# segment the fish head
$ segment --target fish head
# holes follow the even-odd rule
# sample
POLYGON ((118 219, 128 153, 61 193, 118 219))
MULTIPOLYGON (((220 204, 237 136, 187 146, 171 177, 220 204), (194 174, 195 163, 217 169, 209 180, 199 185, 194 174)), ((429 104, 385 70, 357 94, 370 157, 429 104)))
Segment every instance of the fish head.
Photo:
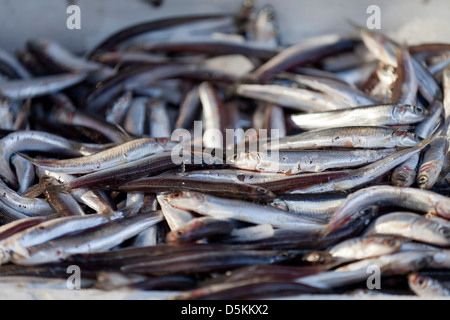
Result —
POLYGON ((394 141, 396 146, 405 147, 411 147, 416 145, 420 143, 422 140, 420 137, 413 133, 405 131, 399 130, 397 130, 392 133, 392 137, 394 141))
POLYGON ((412 273, 408 275, 408 282, 411 287, 423 290, 428 286, 428 280, 430 279, 417 273, 412 273))
POLYGON ((9 251, 2 249, 0 249, 0 265, 3 265, 9 263, 11 259, 11 255, 9 251))
POLYGON ((328 224, 325 234, 329 234, 343 227, 351 221, 361 218, 366 219, 368 224, 370 219, 377 214, 378 210, 378 206, 370 206, 366 208, 359 211, 348 210, 344 211, 338 211, 332 216, 330 221, 328 224))
POLYGON ((408 283, 412 291, 420 296, 425 297, 435 297, 443 295, 443 289, 439 283, 439 282, 434 279, 430 277, 425 276, 418 273, 413 273, 408 276, 408 283))
POLYGON ((441 166, 439 166, 435 163, 426 163, 421 166, 417 179, 418 186, 422 189, 430 189, 435 184, 438 179, 441 172, 441 166))
POLYGON ((394 170, 394 171, 391 178, 392 184, 395 186, 403 187, 407 187, 411 186, 414 182, 416 177, 416 171, 405 165, 406 166, 401 166, 399 170, 394 170))
POLYGON ((166 239, 167 242, 173 244, 180 244, 190 242, 190 241, 193 237, 192 236, 194 233, 192 229, 187 227, 182 227, 175 230, 173 230, 167 234, 166 239))
POLYGON ((426 118, 429 114, 428 110, 420 106, 411 105, 403 104, 399 104, 394 107, 392 116, 401 124, 417 123, 426 118))
POLYGON ((186 210, 193 210, 201 206, 205 203, 205 195, 197 192, 185 191, 181 191, 179 192, 173 193, 166 195, 164 199, 168 202, 167 203, 176 208, 186 210))
POLYGON ((320 264, 320 265, 334 262, 335 259, 331 253, 327 251, 311 251, 313 252, 306 253, 302 258, 303 261, 313 264, 320 264))
POLYGON ((235 154, 231 157, 227 159, 227 163, 235 167, 242 169, 251 170, 255 170, 257 167, 260 161, 260 156, 258 152, 240 152, 235 154))
POLYGON ((288 211, 288 207, 285 201, 284 201, 281 199, 277 198, 268 204, 271 206, 275 208, 280 209, 286 211, 288 211))

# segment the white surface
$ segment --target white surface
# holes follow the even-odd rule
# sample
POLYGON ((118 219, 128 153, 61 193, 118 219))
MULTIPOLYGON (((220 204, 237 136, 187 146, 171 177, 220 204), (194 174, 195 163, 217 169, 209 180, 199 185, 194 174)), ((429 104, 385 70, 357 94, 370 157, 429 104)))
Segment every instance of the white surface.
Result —
MULTIPOLYGON (((23 47, 26 40, 38 37, 45 37, 58 40, 73 51, 82 52, 92 47, 107 36, 120 29, 144 21, 183 14, 236 13, 239 9, 243 0, 164 0, 161 7, 155 8, 141 0, 73 0, 69 1, 57 0, 0 0, 0 47, 13 51, 23 47), (67 30, 66 21, 69 16, 66 12, 66 7, 71 4, 79 5, 81 10, 81 30, 67 30)), ((264 0, 255 0, 258 7, 271 3, 275 7, 279 20, 284 43, 295 43, 307 37, 327 33, 336 33, 345 34, 353 31, 346 20, 347 18, 365 26, 368 15, 366 11, 368 6, 375 4, 381 8, 381 31, 387 33, 400 42, 416 43, 425 42, 450 42, 450 0, 410 0, 406 1, 378 0, 281 0, 274 1, 264 0)))

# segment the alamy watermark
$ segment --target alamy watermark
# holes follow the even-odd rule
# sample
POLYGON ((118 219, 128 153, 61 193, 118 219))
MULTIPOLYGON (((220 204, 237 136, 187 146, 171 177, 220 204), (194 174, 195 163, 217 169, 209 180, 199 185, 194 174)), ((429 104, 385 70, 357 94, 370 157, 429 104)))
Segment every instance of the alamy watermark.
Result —
POLYGON ((71 290, 77 289, 76 290, 82 289, 81 288, 81 270, 79 266, 75 265, 70 265, 67 269, 66 273, 71 274, 68 278, 66 282, 67 288, 71 290))
POLYGON ((366 283, 366 285, 368 289, 372 290, 377 289, 375 290, 380 290, 381 288, 381 270, 379 266, 377 265, 369 265, 366 269, 366 273, 371 275, 367 278, 366 283))
POLYGON ((367 18, 366 23, 367 28, 372 30, 375 29, 381 29, 381 10, 379 6, 375 5, 371 5, 367 8, 366 13, 371 15, 367 18))
POLYGON ((260 161, 264 161, 274 165, 278 164, 279 156, 278 148, 279 140, 279 129, 273 129, 269 130, 263 129, 258 130, 251 128, 246 130, 240 129, 225 129, 225 137, 221 130, 212 128, 204 130, 202 121, 194 121, 194 132, 184 129, 177 129, 172 133, 171 140, 179 143, 172 150, 171 157, 174 164, 214 164, 218 165, 225 164, 233 164, 236 159, 236 155, 243 153, 257 155, 260 161))
POLYGON ((77 5, 71 5, 67 7, 66 12, 66 13, 71 15, 66 19, 66 25, 69 30, 77 29, 81 29, 81 10, 79 6, 77 5))

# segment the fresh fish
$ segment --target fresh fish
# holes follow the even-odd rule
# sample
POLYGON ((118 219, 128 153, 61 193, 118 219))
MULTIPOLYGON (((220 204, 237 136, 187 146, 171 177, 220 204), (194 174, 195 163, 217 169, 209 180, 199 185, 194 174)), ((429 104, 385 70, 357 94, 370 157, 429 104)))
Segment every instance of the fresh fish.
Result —
POLYGON ((142 214, 126 218, 117 219, 111 222, 106 226, 77 234, 63 237, 39 244, 28 246, 25 252, 12 252, 11 261, 20 265, 36 265, 59 261, 68 257, 68 256, 80 253, 89 253, 105 251, 136 235, 142 231, 161 221, 162 217, 161 212, 151 212, 153 213, 142 214))
POLYGON ((446 246, 450 245, 450 228, 435 221, 423 217, 415 213, 407 212, 395 212, 386 214, 376 219, 368 228, 365 233, 367 235, 392 235, 402 237, 421 242, 433 245, 442 246, 446 246))
POLYGON ((138 138, 96 153, 91 155, 76 158, 57 160, 33 159, 25 157, 40 169, 69 174, 78 174, 89 173, 108 169, 120 164, 129 163, 146 157, 155 154, 161 153, 165 151, 169 151, 175 144, 170 141, 166 138, 138 138))
POLYGON ((121 213, 117 213, 116 216, 114 214, 109 216, 99 215, 74 216, 57 218, 42 222, 34 226, 32 226, 14 234, 0 241, 0 246, 2 254, 2 264, 10 261, 14 252, 25 254, 28 247, 43 243, 70 233, 83 230, 90 229, 109 222, 121 216, 121 213))
POLYGON ((436 279, 423 275, 419 273, 413 273, 408 276, 408 282, 409 286, 414 293, 420 297, 426 298, 441 297, 450 297, 450 284, 445 284, 436 279))
POLYGON ((450 218, 450 198, 431 191, 412 188, 402 188, 384 185, 382 186, 375 186, 361 189, 348 196, 346 201, 342 205, 335 213, 330 222, 329 227, 330 230, 335 230, 354 216, 356 212, 373 205, 391 205, 424 213, 434 213, 445 218, 450 218))
POLYGON ((227 218, 257 224, 270 224, 277 228, 308 230, 321 230, 325 225, 313 219, 300 216, 296 214, 277 209, 239 200, 224 199, 199 193, 191 192, 179 192, 181 193, 171 194, 166 197, 167 201, 173 206, 182 209, 194 211, 201 214, 216 218, 223 219, 227 218))
POLYGON ((267 84, 263 85, 253 84, 239 84, 236 89, 236 93, 240 96, 248 98, 256 99, 272 103, 299 111, 310 112, 319 112, 323 111, 344 109, 349 107, 348 105, 336 100, 333 98, 311 90, 299 88, 295 88, 274 84, 267 84))
POLYGON ((393 153, 396 150, 390 149, 382 150, 340 150, 286 151, 279 152, 277 157, 272 156, 261 152, 240 152, 227 162, 235 168, 265 172, 281 173, 289 175, 293 175, 304 172, 320 172, 330 169, 358 167, 381 159, 393 153))
POLYGON ((427 110, 419 106, 415 106, 399 104, 389 104, 387 105, 380 105, 352 108, 341 110, 292 115, 291 118, 297 126, 305 130, 311 130, 325 128, 357 125, 359 126, 363 125, 376 126, 413 124, 424 120, 430 114, 427 110))
POLYGON ((83 72, 78 73, 73 73, 58 75, 52 75, 22 80, 14 80, 2 83, 0 83, 0 95, 8 98, 17 100, 22 99, 26 99, 51 94, 74 85, 82 81, 86 78, 87 74, 83 72))
MULTIPOLYGON (((288 136, 279 139, 273 147, 282 150, 314 149, 321 148, 364 148, 371 149, 392 148, 411 147, 418 144, 421 140, 415 134, 386 127, 354 126, 349 127, 342 127, 316 130, 288 136)), ((270 150, 270 144, 263 142, 262 146, 270 150)))

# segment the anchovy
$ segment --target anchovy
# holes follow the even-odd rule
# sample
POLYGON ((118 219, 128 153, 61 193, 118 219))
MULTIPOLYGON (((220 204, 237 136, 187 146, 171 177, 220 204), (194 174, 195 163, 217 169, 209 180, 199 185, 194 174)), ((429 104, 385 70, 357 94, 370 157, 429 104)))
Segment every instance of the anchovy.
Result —
POLYGON ((362 260, 375 257, 394 253, 400 250, 402 243, 394 237, 372 236, 364 235, 366 236, 349 239, 334 246, 327 250, 333 257, 342 261, 362 260))
POLYGON ((106 115, 106 120, 110 123, 118 125, 122 125, 123 121, 132 101, 133 95, 132 91, 126 91, 123 95, 119 96, 113 103, 111 107, 107 110, 106 115))
POLYGON ((417 123, 425 119, 430 114, 427 110, 419 106, 415 106, 398 104, 389 104, 387 105, 382 105, 368 106, 331 111, 313 113, 309 114, 299 114, 290 116, 296 125, 305 130, 356 125, 361 126, 361 125, 382 126, 388 125, 411 124, 417 123))
POLYGON ((336 171, 313 173, 306 173, 284 179, 263 183, 256 184, 277 194, 286 192, 295 193, 322 193, 349 190, 366 185, 378 179, 394 168, 419 152, 429 144, 433 137, 431 136, 415 146, 407 149, 398 151, 380 160, 356 169, 351 169, 336 171))
POLYGON ((293 67, 300 66, 316 60, 347 49, 354 45, 355 41, 351 39, 342 39, 334 35, 329 35, 316 39, 311 39, 291 46, 283 50, 251 73, 250 77, 259 81, 263 81, 269 79, 279 72, 288 70, 293 67))
POLYGON ((14 252, 26 254, 26 248, 43 243, 70 233, 96 227, 100 225, 105 224, 114 219, 120 217, 121 213, 116 213, 118 214, 109 216, 99 215, 73 216, 57 218, 42 222, 34 226, 32 226, 14 234, 0 241, 0 245, 2 256, 2 264, 10 260, 14 252))
POLYGON ((166 138, 138 138, 96 153, 91 155, 76 158, 57 160, 33 159, 25 157, 40 169, 69 174, 78 174, 89 173, 108 169, 120 164, 129 163, 146 157, 155 154, 161 153, 165 151, 169 151, 175 144, 170 141, 166 138))
POLYGON ((257 85, 259 84, 239 84, 236 89, 237 94, 243 97, 261 100, 299 111, 310 112, 319 112, 323 111, 344 109, 350 106, 333 98, 311 90, 299 88, 295 88, 273 84, 257 85))
POLYGON ((199 218, 195 218, 187 223, 182 227, 173 230, 167 234, 166 239, 167 243, 178 244, 192 242, 205 238, 221 236, 230 235, 232 231, 237 225, 236 221, 229 219, 218 219, 206 217, 199 218))
POLYGON ((160 100, 151 100, 148 105, 150 112, 150 128, 149 132, 151 137, 159 138, 158 137, 165 138, 163 137, 169 138, 172 133, 172 127, 166 103, 160 100))
POLYGON ((132 101, 124 120, 124 129, 128 132, 134 135, 139 137, 143 136, 146 131, 145 124, 146 120, 147 108, 147 104, 150 98, 144 97, 136 97, 132 101))
POLYGON ((190 221, 194 219, 194 215, 189 211, 180 209, 173 206, 166 200, 166 194, 160 194, 157 196, 157 200, 160 206, 165 219, 171 230, 175 230, 183 227, 190 221))
POLYGON ((331 169, 356 167, 377 161, 393 153, 395 149, 385 149, 381 150, 316 150, 310 151, 306 150, 300 151, 280 151, 277 156, 273 156, 260 152, 242 152, 235 155, 232 160, 227 161, 234 167, 240 169, 279 173, 293 175, 304 172, 319 172, 331 169))
POLYGON ((240 199, 264 203, 272 201, 275 197, 273 193, 260 187, 248 184, 225 181, 210 181, 202 179, 191 178, 167 177, 154 176, 156 177, 152 177, 144 178, 122 184, 116 187, 117 190, 127 192, 141 192, 148 193, 167 192, 188 191, 199 192, 226 198, 236 199, 240 199))
POLYGON ((31 198, 20 194, 8 187, 4 182, 0 180, 0 198, 3 203, 8 206, 26 215, 31 217, 36 216, 45 216, 50 215, 54 213, 54 211, 44 199, 36 198, 31 198))
POLYGON ((420 297, 426 298, 441 297, 450 297, 450 284, 446 285, 438 280, 426 276, 419 273, 413 273, 408 276, 408 282, 409 286, 414 293, 420 297))
POLYGON ((1 139, 0 144, 0 149, 2 156, 0 159, 0 166, 2 169, 1 175, 10 183, 15 184, 17 180, 9 165, 10 158, 14 153, 30 151, 53 152, 63 153, 68 156, 78 156, 91 154, 100 151, 99 147, 94 151, 91 147, 91 145, 78 143, 47 132, 37 131, 18 131, 10 134, 1 139))
POLYGON ((215 170, 199 170, 183 172, 170 173, 164 173, 163 176, 166 177, 176 177, 190 179, 190 178, 207 180, 222 181, 227 181, 239 183, 244 183, 248 184, 265 182, 277 180, 285 178, 286 176, 282 174, 271 173, 261 172, 256 172, 244 170, 234 169, 219 169, 215 170))
POLYGON ((156 211, 151 213, 138 215, 127 218, 116 219, 105 226, 78 234, 63 237, 39 244, 37 244, 27 247, 26 252, 13 253, 11 257, 11 261, 20 265, 36 265, 59 261, 68 257, 68 256, 80 253, 89 253, 105 251, 136 235, 142 231, 161 221, 162 215, 156 211))
POLYGON ((126 40, 144 33, 167 28, 191 22, 214 19, 223 18, 225 15, 193 15, 195 16, 186 17, 166 18, 154 21, 146 22, 137 24, 119 31, 111 35, 99 44, 87 54, 87 57, 92 59, 95 56, 107 51, 112 48, 118 45, 122 42, 126 40))
POLYGON ((149 261, 138 262, 121 267, 121 271, 127 273, 163 274, 172 273, 201 273, 224 270, 227 270, 249 265, 262 264, 270 264, 287 260, 292 256, 287 253, 281 253, 276 251, 270 250, 265 251, 261 250, 219 250, 215 251, 205 251, 186 253, 179 255, 174 254, 170 256, 154 257, 149 261))
POLYGON ((323 219, 328 221, 334 213, 337 208, 343 203, 346 198, 346 194, 309 194, 306 196, 299 194, 287 194, 285 195, 281 195, 271 203, 272 206, 293 212, 303 215, 310 216, 323 219))
POLYGON ((345 107, 353 107, 369 105, 374 105, 375 101, 368 96, 362 92, 340 81, 335 80, 327 78, 317 76, 305 75, 291 74, 285 73, 280 76, 281 78, 285 77, 300 84, 306 85, 312 89, 320 91, 325 93, 329 96, 338 97, 343 102, 345 102, 345 107))
POLYGON ((56 179, 51 177, 41 176, 40 181, 41 186, 43 189, 43 193, 47 202, 54 211, 60 216, 81 216, 85 215, 84 210, 71 194, 65 193, 56 192, 51 189, 46 187, 54 185, 61 185, 56 179))
POLYGON ((15 155, 11 158, 12 165, 15 167, 15 171, 19 185, 18 193, 23 194, 27 190, 34 184, 35 178, 35 170, 34 165, 25 159, 19 156, 15 155))
POLYGON ((6 82, 0 84, 0 95, 8 98, 17 100, 22 99, 26 99, 51 94, 74 85, 84 80, 88 74, 81 72, 79 73, 45 76, 28 79, 13 80, 6 82))
POLYGON ((371 149, 392 148, 411 147, 420 143, 420 138, 414 134, 409 132, 397 130, 392 128, 383 127, 357 126, 351 127, 344 127, 323 129, 305 132, 300 134, 287 136, 278 140, 278 141, 272 145, 263 141, 262 146, 270 150, 274 148, 281 150, 318 149, 316 148, 364 148, 371 149))
MULTIPOLYGON (((80 188, 71 191, 71 195, 79 202, 86 205, 94 210, 98 213, 108 213, 116 209, 115 204, 101 191, 93 189, 87 189, 80 188)), ((76 178, 76 176, 67 174, 37 169, 38 175, 51 177, 57 180, 60 184, 66 183, 76 178)), ((43 188, 39 185, 39 190, 43 192, 43 188)))
POLYGON ((348 196, 346 201, 342 205, 335 213, 330 222, 329 226, 329 230, 335 230, 354 216, 354 214, 372 205, 391 205, 425 213, 434 213, 445 218, 450 217, 450 198, 431 191, 412 188, 402 188, 384 185, 382 186, 375 186, 361 189, 348 196))
POLYGON ((365 233, 367 235, 393 235, 408 238, 417 241, 435 245, 446 246, 450 245, 450 228, 435 221, 423 217, 417 214, 409 212, 394 212, 392 213, 386 214, 376 219, 368 228, 365 233))
POLYGON ((48 69, 52 72, 58 73, 67 72, 81 72, 85 71, 90 73, 96 80, 100 81, 114 74, 114 70, 100 63, 86 60, 73 54, 57 42, 46 39, 38 39, 36 40, 31 40, 27 42, 27 47, 45 66, 48 69))
POLYGON ((175 194, 169 194, 166 198, 170 204, 176 207, 187 210, 191 210, 201 214, 217 218, 230 218, 246 222, 257 224, 270 224, 278 228, 296 229, 305 230, 321 230, 324 225, 314 219, 310 218, 302 217, 296 214, 277 209, 239 200, 230 200, 193 192, 182 192, 175 194))
POLYGON ((419 168, 417 178, 417 182, 420 188, 425 189, 429 189, 434 186, 434 184, 438 182, 438 179, 444 166, 446 159, 446 155, 449 148, 449 139, 447 136, 447 131, 449 127, 450 123, 450 117, 443 129, 434 140, 430 142, 428 149, 423 152, 423 158, 419 168))

